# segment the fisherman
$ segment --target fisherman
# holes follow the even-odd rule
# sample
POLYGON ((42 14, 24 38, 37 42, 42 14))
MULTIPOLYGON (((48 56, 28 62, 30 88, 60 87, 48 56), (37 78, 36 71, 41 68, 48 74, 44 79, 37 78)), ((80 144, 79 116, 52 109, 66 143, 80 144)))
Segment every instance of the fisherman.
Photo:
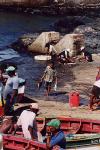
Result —
POLYGON ((51 63, 49 63, 45 70, 43 75, 41 79, 42 80, 46 81, 45 82, 46 92, 47 97, 49 95, 51 90, 51 86, 54 80, 55 84, 57 84, 57 73, 55 69, 53 64, 51 63))
POLYGON ((4 120, 0 127, 0 133, 9 134, 11 134, 14 130, 14 125, 15 125, 17 121, 17 117, 15 116, 8 118, 4 120))
POLYGON ((46 128, 47 135, 46 133, 47 137, 47 139, 46 146, 47 144, 47 149, 50 150, 55 146, 57 145, 58 146, 61 148, 65 149, 66 147, 66 141, 65 136, 63 132, 60 128, 61 123, 60 122, 58 119, 52 119, 51 121, 47 123, 47 130, 46 128))
POLYGON ((67 63, 73 63, 74 62, 70 56, 70 49, 63 49, 63 50, 60 54, 59 52, 58 58, 59 62, 64 64, 67 63))
POLYGON ((37 129, 36 116, 39 110, 39 108, 38 103, 33 103, 30 105, 30 109, 28 110, 24 110, 19 117, 19 118, 16 125, 15 131, 14 135, 19 127, 20 125, 22 128, 22 130, 25 138, 31 140, 38 140, 37 129))
POLYGON ((92 56, 92 54, 90 52, 86 51, 85 47, 83 45, 80 50, 80 52, 83 56, 83 57, 79 59, 81 60, 85 60, 89 62, 92 62, 93 61, 92 56))
POLYGON ((5 84, 4 90, 3 93, 3 99, 5 100, 4 113, 6 115, 10 115, 13 111, 13 107, 16 102, 18 93, 18 88, 19 84, 18 77, 16 74, 16 70, 15 67, 11 66, 10 66, 6 69, 7 75, 8 73, 8 78, 5 84))
POLYGON ((92 95, 90 97, 90 109, 93 110, 94 110, 93 107, 94 104, 100 105, 100 96, 99 98, 100 94, 100 67, 96 67, 99 69, 98 72, 96 76, 96 80, 93 86, 92 91, 92 95))

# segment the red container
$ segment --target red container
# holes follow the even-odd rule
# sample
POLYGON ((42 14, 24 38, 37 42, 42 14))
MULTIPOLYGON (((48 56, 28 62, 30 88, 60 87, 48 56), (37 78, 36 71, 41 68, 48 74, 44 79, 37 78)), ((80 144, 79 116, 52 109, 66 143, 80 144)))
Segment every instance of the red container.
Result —
POLYGON ((2 106, 0 106, 0 117, 4 115, 4 110, 2 106))
POLYGON ((69 98, 69 106, 72 107, 78 107, 80 103, 80 100, 79 93, 75 92, 71 92, 73 93, 70 93, 69 98))

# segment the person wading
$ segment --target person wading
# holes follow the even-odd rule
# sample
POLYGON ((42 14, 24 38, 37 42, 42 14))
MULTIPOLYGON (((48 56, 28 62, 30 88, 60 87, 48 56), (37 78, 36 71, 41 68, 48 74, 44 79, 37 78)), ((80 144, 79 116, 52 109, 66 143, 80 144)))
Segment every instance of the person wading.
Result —
POLYGON ((47 64, 49 65, 47 66, 41 79, 42 81, 44 78, 46 90, 46 96, 48 96, 49 95, 51 90, 51 86, 54 80, 55 83, 57 83, 57 73, 55 69, 54 68, 52 63, 49 63, 51 64, 47 64))

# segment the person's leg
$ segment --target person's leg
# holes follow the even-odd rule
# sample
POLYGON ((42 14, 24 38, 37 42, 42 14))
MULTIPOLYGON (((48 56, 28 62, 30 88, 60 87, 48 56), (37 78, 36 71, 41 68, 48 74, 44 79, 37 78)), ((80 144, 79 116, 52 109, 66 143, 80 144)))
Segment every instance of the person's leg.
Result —
POLYGON ((46 90, 46 94, 44 95, 48 96, 48 82, 45 83, 46 90))
POLYGON ((50 94, 51 88, 51 83, 49 83, 48 88, 48 96, 50 94))
POLYGON ((91 95, 90 98, 90 109, 93 110, 93 106, 95 102, 96 98, 95 95, 91 95))
POLYGON ((46 82, 46 96, 48 96, 51 90, 51 82, 46 82))

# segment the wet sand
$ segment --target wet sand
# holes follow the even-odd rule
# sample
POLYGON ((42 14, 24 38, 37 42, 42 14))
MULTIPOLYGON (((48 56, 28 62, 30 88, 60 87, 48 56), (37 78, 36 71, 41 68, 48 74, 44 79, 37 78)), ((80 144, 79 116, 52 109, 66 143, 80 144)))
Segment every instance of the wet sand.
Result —
MULTIPOLYGON (((43 90, 42 92, 40 91, 37 92, 36 96, 31 97, 33 100, 38 102, 40 107, 39 116, 46 117, 54 117, 58 116, 73 117, 81 118, 98 119, 100 118, 99 114, 100 112, 100 108, 96 108, 96 110, 92 111, 89 110, 89 105, 88 107, 89 101, 89 97, 91 89, 95 80, 96 75, 98 70, 97 67, 98 66, 100 65, 100 55, 93 55, 93 60, 95 61, 88 63, 90 62, 85 62, 79 63, 75 65, 70 65, 60 66, 57 68, 58 74, 58 87, 56 92, 52 89, 50 96, 47 97, 45 96, 43 90), (80 106, 76 108, 70 108, 69 105, 69 93, 73 92, 74 91, 79 92, 80 98, 80 106)), ((23 103, 22 105, 24 105, 23 103)))

